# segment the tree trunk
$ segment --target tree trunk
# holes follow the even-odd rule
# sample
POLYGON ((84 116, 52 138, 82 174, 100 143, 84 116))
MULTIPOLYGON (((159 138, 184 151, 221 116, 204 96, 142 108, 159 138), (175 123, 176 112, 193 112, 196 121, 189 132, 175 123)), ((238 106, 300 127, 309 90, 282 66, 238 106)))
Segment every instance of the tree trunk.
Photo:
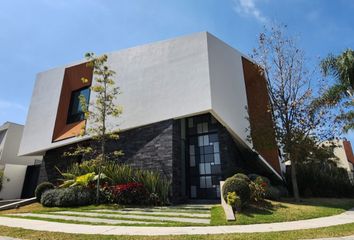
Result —
POLYGON ((291 178, 293 190, 294 197, 296 202, 300 202, 299 190, 298 188, 296 172, 296 165, 294 161, 291 161, 291 178))

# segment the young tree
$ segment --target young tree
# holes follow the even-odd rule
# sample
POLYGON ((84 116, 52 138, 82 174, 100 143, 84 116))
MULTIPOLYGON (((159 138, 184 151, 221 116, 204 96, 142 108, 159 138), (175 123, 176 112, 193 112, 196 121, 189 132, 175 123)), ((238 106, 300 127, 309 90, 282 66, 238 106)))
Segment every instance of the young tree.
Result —
POLYGON ((267 81, 267 85, 271 104, 269 108, 273 115, 275 123, 276 136, 284 155, 284 159, 291 162, 291 177, 293 190, 296 201, 300 200, 296 176, 296 167, 302 160, 301 158, 304 145, 303 144, 306 139, 317 133, 320 136, 325 137, 329 132, 326 127, 327 123, 326 120, 331 117, 330 112, 318 107, 314 107, 312 103, 314 96, 313 90, 311 87, 310 75, 306 68, 303 50, 297 47, 295 40, 285 34, 286 26, 274 26, 269 31, 266 27, 264 32, 260 33, 258 43, 258 47, 253 50, 252 58, 261 66, 261 72, 267 81))
MULTIPOLYGON (((108 56, 104 55, 98 57, 93 54, 95 53, 87 53, 84 57, 88 60, 87 67, 93 68, 93 84, 90 88, 93 99, 89 104, 83 95, 80 95, 80 103, 87 123, 83 127, 80 136, 89 135, 95 144, 99 144, 99 148, 84 146, 78 146, 76 150, 76 154, 91 154, 94 152, 98 165, 98 174, 96 194, 97 203, 99 203, 99 191, 102 167, 106 161, 111 155, 106 152, 106 144, 109 139, 118 139, 117 126, 116 121, 113 120, 122 114, 122 109, 120 105, 116 103, 117 96, 120 94, 119 88, 116 84, 114 79, 116 74, 107 64, 108 56)), ((112 153, 116 156, 122 155, 121 151, 116 151, 112 153)), ((82 78, 82 83, 87 83, 89 79, 82 78)))

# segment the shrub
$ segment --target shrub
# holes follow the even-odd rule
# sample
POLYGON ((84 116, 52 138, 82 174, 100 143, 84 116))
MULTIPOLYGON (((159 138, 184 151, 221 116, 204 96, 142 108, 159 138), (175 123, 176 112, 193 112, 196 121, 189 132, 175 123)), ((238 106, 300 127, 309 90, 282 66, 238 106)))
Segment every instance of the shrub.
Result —
POLYGON ((54 189, 55 188, 53 184, 49 182, 44 182, 42 183, 41 183, 36 187, 35 192, 35 196, 37 201, 39 202, 41 201, 41 197, 43 193, 51 189, 54 189))
POLYGON ((151 196, 151 204, 156 205, 162 205, 170 203, 169 202, 169 198, 168 200, 171 182, 160 175, 160 173, 156 171, 138 170, 136 170, 136 174, 135 172, 137 182, 138 182, 142 183, 151 196))
POLYGON ((51 189, 46 191, 41 195, 41 199, 40 201, 43 206, 48 207, 54 207, 56 206, 57 196, 57 191, 60 189, 51 189))
POLYGON ((237 196, 236 192, 229 192, 227 195, 227 203, 231 206, 232 206, 233 209, 239 212, 240 211, 242 207, 242 203, 240 198, 241 197, 237 196))
POLYGON ((49 190, 43 193, 41 200, 42 205, 48 207, 70 207, 90 205, 90 204, 94 203, 93 192, 89 189, 76 186, 77 187, 73 187, 56 189, 49 190))
POLYGON ((265 196, 266 196, 266 192, 269 186, 266 182, 264 182, 262 178, 259 175, 254 181, 250 182, 249 186, 251 191, 251 201, 255 202, 259 202, 263 200, 264 200, 265 196))
MULTIPOLYGON (((111 161, 106 161, 102 167, 102 172, 107 178, 112 186, 134 182, 138 182, 143 184, 146 190, 151 197, 151 204, 158 205, 164 205, 169 203, 169 197, 171 182, 163 176, 157 171, 135 169, 128 165, 123 164, 119 164, 115 162, 111 161)), ((93 172, 98 172, 98 164, 97 160, 93 160, 89 161, 85 161, 80 164, 74 163, 68 170, 66 174, 72 175, 77 178, 93 172)), ((101 194, 104 200, 109 202, 116 201, 113 199, 112 201, 112 193, 111 189, 100 189, 101 194)), ((75 183, 72 180, 71 183, 75 183)))
POLYGON ((119 204, 127 205, 138 204, 145 204, 149 203, 149 194, 143 184, 134 182, 129 182, 131 183, 124 184, 120 184, 112 187, 112 193, 114 197, 115 202, 119 204))
POLYGON ((238 178, 243 180, 247 182, 250 182, 251 181, 249 177, 246 175, 242 173, 238 173, 232 176, 235 178, 238 178))
POLYGON ((241 201, 241 205, 244 206, 249 203, 250 199, 250 194, 251 194, 249 186, 249 183, 245 180, 240 178, 230 177, 231 178, 227 178, 224 184, 222 189, 223 193, 223 198, 224 196, 225 201, 227 201, 227 194, 230 192, 234 192, 240 197, 241 201))
MULTIPOLYGON (((297 167, 297 178, 300 195, 304 196, 313 197, 354 197, 354 185, 350 181, 346 169, 336 167, 336 166, 331 164, 326 161, 320 161, 322 162, 313 163, 299 164, 297 167)), ((287 171, 287 181, 290 189, 292 188, 290 171, 287 171)))
POLYGON ((268 199, 272 200, 276 200, 276 201, 280 199, 281 195, 281 194, 278 188, 271 185, 269 185, 265 194, 265 198, 268 199))
POLYGON ((289 192, 287 188, 283 185, 276 185, 278 186, 274 186, 279 190, 280 196, 281 197, 287 197, 289 196, 289 192))

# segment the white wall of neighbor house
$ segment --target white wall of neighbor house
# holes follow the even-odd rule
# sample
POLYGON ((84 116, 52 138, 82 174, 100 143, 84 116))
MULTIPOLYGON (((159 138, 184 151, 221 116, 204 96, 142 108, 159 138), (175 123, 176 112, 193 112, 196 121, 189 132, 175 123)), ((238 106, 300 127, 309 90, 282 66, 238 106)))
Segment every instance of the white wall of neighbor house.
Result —
POLYGON ((348 172, 349 178, 353 181, 354 181, 354 177, 353 170, 354 170, 353 165, 352 163, 348 161, 348 158, 343 144, 343 140, 334 140, 332 141, 326 141, 323 143, 327 146, 333 145, 335 146, 333 150, 334 155, 338 158, 337 162, 337 166, 346 169, 348 172))
POLYGON ((18 152, 23 132, 24 126, 22 125, 10 122, 6 122, 5 124, 0 127, 0 132, 4 133, 2 139, 0 143, 0 165, 10 164, 25 165, 33 165, 35 160, 39 160, 42 158, 39 156, 26 156, 22 157, 18 156, 18 152))
POLYGON ((0 199, 6 200, 13 199, 20 199, 27 168, 27 167, 28 166, 24 165, 6 164, 4 169, 3 184, 2 188, 0 192, 0 199))
POLYGON ((247 140, 247 133, 246 129, 249 128, 248 113, 246 109, 247 105, 247 101, 246 88, 244 78, 241 54, 236 50, 212 35, 208 34, 208 53, 211 87, 211 93, 212 109, 218 120, 222 123, 238 138, 242 140, 246 144, 250 146, 250 144, 247 140))

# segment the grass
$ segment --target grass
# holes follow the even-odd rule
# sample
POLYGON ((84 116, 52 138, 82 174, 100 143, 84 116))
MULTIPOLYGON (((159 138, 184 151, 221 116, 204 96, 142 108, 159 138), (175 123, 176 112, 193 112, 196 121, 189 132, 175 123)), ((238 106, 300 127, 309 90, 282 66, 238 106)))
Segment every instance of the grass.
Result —
MULTIPOLYGON (((14 218, 18 218, 36 220, 43 220, 49 222, 69 223, 76 224, 96 225, 109 226, 129 226, 150 227, 176 227, 197 226, 208 226, 205 224, 183 223, 184 222, 170 222, 166 221, 161 224, 157 224, 148 220, 141 220, 142 221, 147 222, 146 224, 130 223, 123 223, 115 224, 99 222, 100 223, 88 222, 84 220, 82 221, 73 220, 55 219, 54 219, 43 217, 25 216, 27 217, 13 216, 5 216, 7 217, 14 218)), ((126 218, 128 219, 121 219, 122 220, 131 220, 140 221, 140 220, 134 219, 130 219, 126 218)), ((114 218, 110 218, 116 220, 120 220, 120 219, 114 218)), ((75 216, 73 215, 66 215, 69 216, 75 216)), ((94 217, 97 218, 101 218, 99 217, 94 217)), ((0 215, 0 219, 1 221, 1 217, 0 215)))
POLYGON ((140 240, 180 240, 184 239, 189 240, 199 239, 206 240, 283 240, 308 239, 313 238, 334 237, 354 235, 354 223, 351 224, 347 224, 324 228, 312 229, 308 230, 288 231, 282 232, 260 233, 225 234, 211 235, 192 235, 170 236, 124 236, 102 235, 71 234, 64 233, 50 232, 27 230, 19 228, 13 228, 0 226, 0 232, 2 236, 6 236, 18 238, 33 239, 52 240, 56 239, 67 240, 94 240, 98 239, 107 240, 131 240, 135 239, 140 240))
MULTIPOLYGON (((282 202, 270 201, 265 202, 262 206, 251 206, 244 210, 243 212, 236 215, 236 221, 230 222, 226 221, 225 218, 224 212, 221 206, 217 205, 211 209, 211 221, 210 225, 239 225, 265 223, 291 221, 301 220, 329 216, 339 214, 353 207, 354 205, 354 199, 332 199, 319 198, 315 199, 304 199, 299 203, 295 203, 290 199, 286 200, 282 202)), ((84 207, 70 208, 46 208, 37 203, 36 203, 16 209, 10 210, 0 212, 0 217, 2 214, 15 213, 52 213, 56 211, 73 211, 78 213, 78 216, 81 211, 103 209, 122 209, 122 206, 116 205, 101 205, 97 206, 93 205, 84 207)), ((205 224, 196 224, 172 222, 167 221, 160 225, 169 227, 174 226, 193 226, 200 225, 205 226, 205 224)), ((39 219, 51 221, 74 223, 78 223, 77 221, 63 220, 50 220, 38 217, 32 218, 30 219, 39 219)), ((198 209, 189 209, 187 212, 195 213, 200 212, 198 209)), ((162 209, 162 211, 166 211, 166 217, 171 209, 162 209)), ((120 219, 119 215, 114 215, 111 219, 120 219)), ((148 224, 145 226, 156 226, 156 224, 148 224)), ((109 225, 107 224, 101 223, 98 225, 109 225)), ((134 224, 128 224, 126 225, 134 226, 134 224)), ((95 225, 94 223, 86 223, 88 224, 95 225)), ((135 221, 142 221, 144 220, 139 220, 135 219, 135 221)), ((124 218, 124 220, 129 220, 131 219, 124 218)), ((26 219, 31 217, 22 217, 26 219)), ((136 226, 141 226, 140 224, 136 224, 136 226)), ((151 222, 154 220, 146 220, 151 222)), ((126 224, 118 224, 122 226, 126 224)))
POLYGON ((329 216, 339 214, 353 207, 354 205, 354 199, 331 199, 319 198, 317 199, 304 199, 299 203, 295 203, 289 199, 289 200, 281 202, 271 201, 267 201, 261 206, 251 206, 243 210, 243 213, 236 213, 236 221, 229 222, 225 220, 225 216, 221 206, 212 207, 211 222, 212 225, 233 225, 237 224, 239 225, 252 224, 278 222, 292 221, 308 219, 329 216))

